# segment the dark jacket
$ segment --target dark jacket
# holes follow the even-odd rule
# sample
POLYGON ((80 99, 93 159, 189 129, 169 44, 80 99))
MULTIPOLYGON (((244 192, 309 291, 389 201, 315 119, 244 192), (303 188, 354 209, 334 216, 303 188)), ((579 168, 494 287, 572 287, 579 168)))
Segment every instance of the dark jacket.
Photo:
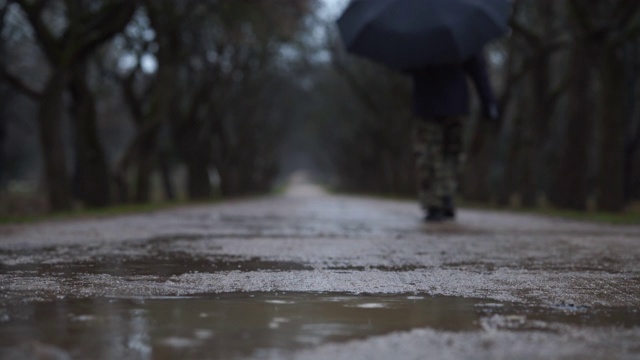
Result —
POLYGON ((483 117, 497 117, 497 108, 494 95, 487 75, 486 64, 482 55, 476 55, 462 64, 442 65, 432 65, 417 70, 409 71, 413 78, 413 102, 412 111, 415 116, 426 119, 433 119, 441 117, 464 116, 470 114, 470 98, 467 80, 467 75, 471 78, 479 95, 483 109, 483 117))

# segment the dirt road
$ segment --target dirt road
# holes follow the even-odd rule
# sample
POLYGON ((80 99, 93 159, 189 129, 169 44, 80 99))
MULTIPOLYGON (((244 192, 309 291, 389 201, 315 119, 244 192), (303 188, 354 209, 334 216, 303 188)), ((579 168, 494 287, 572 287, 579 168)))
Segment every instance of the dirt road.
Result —
POLYGON ((113 218, 0 227, 0 339, 0 357, 29 358, 41 353, 62 358, 84 358, 88 350, 100 349, 98 358, 318 358, 381 359, 396 358, 496 358, 639 358, 640 350, 640 226, 611 226, 500 212, 461 210, 456 223, 424 224, 415 203, 329 195, 314 186, 299 184, 284 195, 113 218), (73 336, 81 330, 93 335, 83 340, 73 336), (138 310, 146 326, 134 326, 138 310), (54 330, 52 323, 63 324, 64 331, 54 330), (108 304, 119 304, 117 312, 108 304), (178 331, 170 324, 181 323, 178 331), (165 313, 175 316, 165 320, 165 313))

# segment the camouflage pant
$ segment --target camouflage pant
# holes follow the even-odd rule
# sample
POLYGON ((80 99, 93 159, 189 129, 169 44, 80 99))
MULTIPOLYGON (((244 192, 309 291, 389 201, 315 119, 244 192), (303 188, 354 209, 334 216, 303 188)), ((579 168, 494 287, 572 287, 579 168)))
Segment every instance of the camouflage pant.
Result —
POLYGON ((442 197, 454 197, 457 190, 457 179, 462 157, 463 136, 462 117, 447 117, 428 122, 423 119, 416 119, 414 123, 413 144, 418 181, 418 191, 420 204, 425 209, 432 207, 443 207, 442 197))

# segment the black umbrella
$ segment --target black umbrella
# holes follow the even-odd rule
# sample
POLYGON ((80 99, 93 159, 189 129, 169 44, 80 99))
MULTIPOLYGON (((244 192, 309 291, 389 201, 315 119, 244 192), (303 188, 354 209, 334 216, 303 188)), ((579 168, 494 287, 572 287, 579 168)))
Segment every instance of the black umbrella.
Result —
POLYGON ((460 63, 479 51, 484 44, 507 32, 510 9, 510 0, 353 0, 338 20, 338 27, 344 43, 348 51, 382 63, 396 69, 410 69, 427 65, 460 63))

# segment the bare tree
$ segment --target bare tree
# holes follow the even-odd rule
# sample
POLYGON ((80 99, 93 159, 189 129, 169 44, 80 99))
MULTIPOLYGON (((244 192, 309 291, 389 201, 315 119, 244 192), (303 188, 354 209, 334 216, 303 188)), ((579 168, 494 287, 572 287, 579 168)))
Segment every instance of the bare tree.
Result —
POLYGON ((61 132, 61 123, 65 113, 64 93, 70 86, 75 94, 76 110, 73 114, 76 120, 76 139, 77 153, 76 170, 79 180, 77 184, 81 189, 81 196, 88 206, 105 206, 109 201, 108 172, 104 155, 95 130, 95 106, 92 99, 87 96, 87 88, 83 83, 84 67, 88 57, 99 47, 123 29, 131 17, 136 6, 136 1, 108 1, 104 2, 76 1, 41 1, 15 0, 24 13, 32 29, 36 39, 50 65, 50 72, 42 89, 34 90, 18 77, 5 71, 5 77, 25 93, 37 99, 39 106, 38 117, 50 206, 54 210, 63 210, 71 208, 71 196, 68 169, 61 132), (52 12, 59 17, 66 16, 64 30, 55 29, 45 20, 44 15, 52 12), (63 16, 60 12, 60 7, 65 11, 63 16))

